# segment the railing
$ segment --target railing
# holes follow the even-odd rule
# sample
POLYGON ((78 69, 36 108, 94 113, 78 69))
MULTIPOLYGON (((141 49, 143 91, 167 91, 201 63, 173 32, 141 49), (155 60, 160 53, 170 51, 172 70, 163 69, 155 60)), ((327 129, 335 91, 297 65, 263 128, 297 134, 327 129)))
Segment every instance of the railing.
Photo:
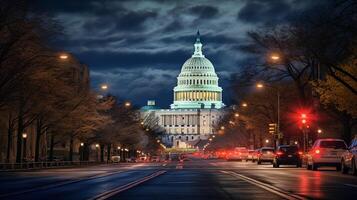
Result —
POLYGON ((49 161, 37 162, 33 162, 29 161, 31 162, 15 163, 0 163, 0 171, 4 171, 21 170, 34 169, 51 168, 70 167, 76 166, 100 164, 104 164, 107 162, 103 163, 95 161, 49 161))

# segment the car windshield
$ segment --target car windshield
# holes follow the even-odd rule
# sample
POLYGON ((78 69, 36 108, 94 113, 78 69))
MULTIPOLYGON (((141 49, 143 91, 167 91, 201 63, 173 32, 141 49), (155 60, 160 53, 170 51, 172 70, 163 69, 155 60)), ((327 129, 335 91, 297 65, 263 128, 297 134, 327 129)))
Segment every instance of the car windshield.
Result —
POLYGON ((320 144, 320 148, 327 148, 342 149, 347 149, 346 144, 342 141, 321 141, 320 144))
POLYGON ((261 151, 264 153, 269 152, 273 152, 275 150, 271 149, 262 149, 261 151))
POLYGON ((282 151, 286 153, 296 153, 298 150, 299 149, 295 146, 291 146, 287 147, 282 147, 281 146, 280 151, 282 151))

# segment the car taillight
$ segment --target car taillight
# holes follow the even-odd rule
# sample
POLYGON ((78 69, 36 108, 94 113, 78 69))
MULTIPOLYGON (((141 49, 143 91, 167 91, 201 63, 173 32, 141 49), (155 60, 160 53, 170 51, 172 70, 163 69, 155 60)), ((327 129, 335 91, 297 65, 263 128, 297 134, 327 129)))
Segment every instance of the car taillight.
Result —
POLYGON ((315 154, 320 154, 320 150, 318 149, 316 149, 315 152, 315 154))
POLYGON ((299 155, 303 155, 303 152, 301 151, 298 152, 299 155))
POLYGON ((279 151, 275 154, 279 155, 283 155, 283 152, 279 151))

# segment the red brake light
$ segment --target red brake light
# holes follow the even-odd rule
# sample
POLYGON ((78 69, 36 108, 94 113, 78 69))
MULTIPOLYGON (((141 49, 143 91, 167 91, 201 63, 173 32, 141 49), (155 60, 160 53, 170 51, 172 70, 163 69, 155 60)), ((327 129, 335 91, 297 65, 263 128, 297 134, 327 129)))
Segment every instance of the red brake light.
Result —
POLYGON ((301 151, 298 152, 299 155, 303 155, 303 152, 301 151))
POLYGON ((316 154, 319 154, 320 152, 319 148, 318 150, 317 148, 315 151, 316 154))
POLYGON ((280 155, 284 154, 282 153, 284 152, 279 151, 275 154, 280 155))

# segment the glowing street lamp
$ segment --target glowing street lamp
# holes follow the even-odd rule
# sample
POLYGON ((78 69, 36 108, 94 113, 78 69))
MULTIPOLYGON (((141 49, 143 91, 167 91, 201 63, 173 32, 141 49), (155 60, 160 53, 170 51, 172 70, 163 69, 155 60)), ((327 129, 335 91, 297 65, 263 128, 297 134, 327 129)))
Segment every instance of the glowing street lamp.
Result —
POLYGON ((26 139, 27 137, 27 133, 23 133, 22 136, 22 138, 26 139))
POLYGON ((242 103, 242 107, 247 107, 249 105, 246 103, 242 103))
POLYGON ((239 117, 239 113, 235 113, 234 115, 236 118, 239 117))
POLYGON ((317 132, 320 134, 323 132, 322 129, 318 129, 317 132))
POLYGON ((125 104, 125 107, 130 107, 131 106, 131 102, 127 102, 129 101, 125 102, 124 106, 125 104))
POLYGON ((99 144, 95 144, 95 147, 98 148, 99 148, 99 144))
POLYGON ((223 126, 221 126, 220 129, 223 130, 226 128, 223 126))
POLYGON ((68 59, 68 55, 66 54, 63 54, 59 55, 59 58, 62 60, 67 60, 68 59))
POLYGON ((277 54, 272 54, 270 57, 271 60, 276 61, 280 60, 280 56, 277 54))
POLYGON ((82 146, 83 148, 84 144, 83 141, 82 143, 81 141, 80 146, 82 146))
POLYGON ((258 88, 263 88, 265 86, 261 83, 257 83, 256 86, 258 88))
POLYGON ((106 90, 108 89, 108 85, 106 84, 102 84, 101 86, 101 90, 105 91, 106 90))
POLYGON ((269 140, 267 139, 266 138, 265 143, 269 143, 269 140))

